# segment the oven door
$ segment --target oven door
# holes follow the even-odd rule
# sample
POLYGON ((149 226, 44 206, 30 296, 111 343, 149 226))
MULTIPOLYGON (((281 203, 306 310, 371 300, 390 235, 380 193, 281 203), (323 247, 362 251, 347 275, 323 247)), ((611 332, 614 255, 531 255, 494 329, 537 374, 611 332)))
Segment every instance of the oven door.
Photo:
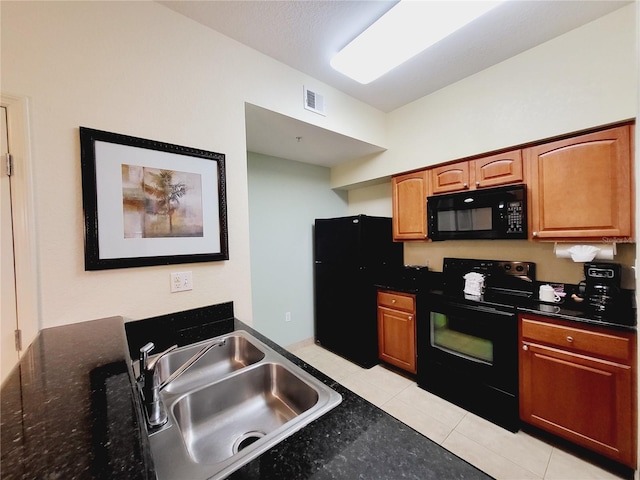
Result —
POLYGON ((465 301, 452 301, 436 295, 431 295, 428 304, 428 313, 422 317, 418 325, 418 376, 421 383, 429 383, 429 378, 436 368, 451 375, 473 379, 500 390, 515 395, 518 389, 517 380, 517 317, 514 309, 502 309, 465 301))
POLYGON ((420 316, 417 325, 418 359, 417 380, 418 386, 462 407, 511 431, 517 431, 520 425, 518 405, 517 317, 514 309, 502 309, 484 305, 446 300, 436 295, 429 295, 426 314, 420 316))

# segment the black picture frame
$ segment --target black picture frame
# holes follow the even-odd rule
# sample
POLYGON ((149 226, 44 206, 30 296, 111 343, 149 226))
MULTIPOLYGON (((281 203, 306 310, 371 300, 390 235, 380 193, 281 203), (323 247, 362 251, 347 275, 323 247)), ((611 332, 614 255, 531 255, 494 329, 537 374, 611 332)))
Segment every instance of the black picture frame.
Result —
POLYGON ((225 154, 218 153, 83 127, 79 127, 81 154, 82 191, 84 218, 85 271, 229 260, 225 168, 225 154))

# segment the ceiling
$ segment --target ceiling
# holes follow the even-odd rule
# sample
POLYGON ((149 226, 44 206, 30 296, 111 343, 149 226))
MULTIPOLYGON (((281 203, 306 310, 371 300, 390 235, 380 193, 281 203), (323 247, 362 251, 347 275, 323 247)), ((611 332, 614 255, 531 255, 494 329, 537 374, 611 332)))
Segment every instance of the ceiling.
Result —
MULTIPOLYGON (((376 108, 388 112, 429 94, 629 4, 633 0, 567 0, 514 0, 505 3, 418 55, 393 71, 367 85, 362 85, 333 70, 329 64, 331 57, 395 4, 397 0, 323 0, 198 1, 183 0, 158 2, 169 8, 240 42, 376 108)), ((247 149, 272 156, 329 166, 363 156, 381 149, 256 107, 247 109, 247 149)))

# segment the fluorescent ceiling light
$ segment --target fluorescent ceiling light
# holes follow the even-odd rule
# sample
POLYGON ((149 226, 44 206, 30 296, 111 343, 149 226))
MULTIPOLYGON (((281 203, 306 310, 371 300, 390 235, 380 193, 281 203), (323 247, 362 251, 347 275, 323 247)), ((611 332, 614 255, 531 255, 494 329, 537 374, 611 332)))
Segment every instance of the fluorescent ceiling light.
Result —
POLYGON ((398 3, 377 21, 334 56, 330 63, 333 68, 362 84, 366 84, 371 82, 495 7, 502 2, 498 1, 470 0, 466 1, 452 0, 431 1, 403 0, 398 3))

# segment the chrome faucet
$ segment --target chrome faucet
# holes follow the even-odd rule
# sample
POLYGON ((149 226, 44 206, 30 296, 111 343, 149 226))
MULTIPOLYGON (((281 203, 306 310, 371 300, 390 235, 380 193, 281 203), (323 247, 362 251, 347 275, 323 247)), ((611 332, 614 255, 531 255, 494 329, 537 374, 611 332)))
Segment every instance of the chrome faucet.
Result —
POLYGON ((150 427, 159 427, 168 422, 168 416, 164 406, 160 397, 160 392, 169 384, 180 376, 198 361, 212 348, 225 345, 227 339, 223 339, 206 345, 170 375, 164 382, 160 383, 160 379, 156 367, 160 359, 170 352, 177 348, 177 345, 173 345, 149 361, 149 353, 156 347, 151 341, 140 349, 140 374, 137 381, 146 410, 147 414, 147 421, 150 427))

